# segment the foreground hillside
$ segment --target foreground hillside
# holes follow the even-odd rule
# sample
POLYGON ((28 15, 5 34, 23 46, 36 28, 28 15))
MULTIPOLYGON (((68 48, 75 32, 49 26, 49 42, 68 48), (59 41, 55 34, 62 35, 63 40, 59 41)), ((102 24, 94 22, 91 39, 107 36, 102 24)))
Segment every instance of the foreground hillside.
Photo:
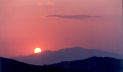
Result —
POLYGON ((27 64, 13 60, 12 59, 0 58, 0 62, 1 66, 0 64, 1 68, 1 71, 0 72, 66 72, 62 70, 65 70, 60 68, 49 66, 38 66, 27 64))
POLYGON ((123 62, 122 60, 106 57, 93 57, 83 60, 71 61, 63 62, 55 64, 50 65, 40 66, 31 65, 16 61, 11 59, 1 58, 0 59, 1 72, 123 72, 123 66, 122 62, 123 62))

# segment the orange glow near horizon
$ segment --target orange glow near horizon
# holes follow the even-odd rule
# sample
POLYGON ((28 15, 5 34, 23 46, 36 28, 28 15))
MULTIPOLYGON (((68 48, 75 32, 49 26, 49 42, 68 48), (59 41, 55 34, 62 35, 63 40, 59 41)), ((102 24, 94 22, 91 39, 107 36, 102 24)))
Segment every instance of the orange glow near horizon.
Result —
POLYGON ((40 48, 35 48, 34 51, 35 55, 37 53, 41 53, 42 51, 42 49, 40 48))

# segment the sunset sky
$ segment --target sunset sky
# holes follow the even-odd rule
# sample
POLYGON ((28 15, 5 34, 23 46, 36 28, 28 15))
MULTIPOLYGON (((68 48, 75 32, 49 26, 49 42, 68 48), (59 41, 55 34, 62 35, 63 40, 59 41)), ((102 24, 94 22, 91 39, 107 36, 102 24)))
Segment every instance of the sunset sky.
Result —
POLYGON ((123 51, 123 30, 121 21, 122 15, 122 0, 0 0, 0 56, 8 57, 21 56, 32 54, 34 48, 38 47, 42 48, 43 51, 48 50, 57 50, 61 48, 65 48, 70 47, 79 46, 90 49, 96 49, 108 51, 112 52, 121 53, 123 54, 121 51, 123 51))

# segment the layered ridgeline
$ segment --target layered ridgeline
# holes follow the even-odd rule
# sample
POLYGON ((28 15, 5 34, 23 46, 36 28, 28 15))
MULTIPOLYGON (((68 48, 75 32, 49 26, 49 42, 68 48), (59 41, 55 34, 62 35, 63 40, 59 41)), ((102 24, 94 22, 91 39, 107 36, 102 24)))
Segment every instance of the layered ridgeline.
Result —
POLYGON ((123 72, 123 60, 113 58, 107 57, 93 57, 86 59, 82 60, 70 61, 63 62, 55 64, 47 65, 39 66, 27 64, 13 60, 12 59, 0 58, 1 68, 1 72, 123 72))
POLYGON ((27 56, 21 57, 15 57, 14 59, 16 60, 30 64, 41 65, 46 64, 50 64, 57 63, 63 61, 69 61, 85 59, 93 56, 104 57, 111 57, 119 59, 123 59, 123 55, 121 55, 113 53, 103 51, 91 49, 87 49, 78 47, 75 47, 71 48, 66 48, 56 51, 47 51, 43 52, 40 54, 35 54, 27 56))

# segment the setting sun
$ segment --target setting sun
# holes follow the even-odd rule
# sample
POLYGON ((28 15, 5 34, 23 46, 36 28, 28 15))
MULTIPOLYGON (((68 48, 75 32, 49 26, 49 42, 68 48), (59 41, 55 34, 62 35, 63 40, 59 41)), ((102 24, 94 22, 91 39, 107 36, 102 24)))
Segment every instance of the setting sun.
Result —
POLYGON ((34 53, 41 53, 42 51, 42 49, 40 48, 35 48, 34 51, 34 53))

